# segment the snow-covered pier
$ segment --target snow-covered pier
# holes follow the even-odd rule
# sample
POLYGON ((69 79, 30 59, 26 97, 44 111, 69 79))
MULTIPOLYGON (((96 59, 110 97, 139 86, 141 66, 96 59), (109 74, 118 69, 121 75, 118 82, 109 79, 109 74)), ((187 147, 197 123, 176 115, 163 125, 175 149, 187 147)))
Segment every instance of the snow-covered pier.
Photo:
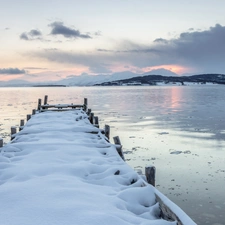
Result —
POLYGON ((26 125, 22 122, 18 133, 12 132, 12 141, 0 148, 0 197, 1 201, 0 208, 0 218, 1 224, 10 225, 67 225, 76 224, 83 225, 88 224, 126 225, 130 224, 141 225, 165 225, 169 224, 190 225, 195 224, 181 209, 146 181, 145 177, 138 174, 123 160, 122 148, 118 138, 114 138, 115 144, 109 143, 109 135, 108 126, 103 129, 99 129, 98 120, 87 106, 87 98, 82 105, 66 104, 48 105, 46 96, 43 106, 39 100, 38 110, 33 110, 33 115, 29 115, 26 125))

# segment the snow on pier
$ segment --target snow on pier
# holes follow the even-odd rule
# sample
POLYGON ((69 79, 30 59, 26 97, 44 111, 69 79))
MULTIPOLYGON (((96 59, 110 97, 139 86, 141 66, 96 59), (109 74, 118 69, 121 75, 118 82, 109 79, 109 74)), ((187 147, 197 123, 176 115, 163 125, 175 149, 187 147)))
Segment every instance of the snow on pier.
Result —
POLYGON ((90 123, 90 118, 82 107, 78 108, 73 106, 67 111, 51 111, 45 110, 32 116, 19 132, 13 135, 13 140, 1 148, 0 159, 0 224, 9 225, 67 225, 76 224, 83 225, 88 224, 126 225, 130 224, 145 225, 166 225, 179 224, 190 225, 195 224, 183 211, 148 183, 130 167, 126 164, 116 151, 117 145, 111 144, 108 139, 98 127, 90 123), (164 203, 177 215, 178 221, 168 221, 162 218, 162 210, 164 203))

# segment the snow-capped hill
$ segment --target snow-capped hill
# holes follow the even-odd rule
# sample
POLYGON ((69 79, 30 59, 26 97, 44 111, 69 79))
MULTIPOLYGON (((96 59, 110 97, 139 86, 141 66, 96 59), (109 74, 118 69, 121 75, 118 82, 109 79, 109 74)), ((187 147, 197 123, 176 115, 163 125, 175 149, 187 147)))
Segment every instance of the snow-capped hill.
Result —
POLYGON ((5 81, 1 81, 0 83, 0 87, 7 87, 11 86, 18 87, 22 87, 31 86, 31 83, 25 80, 17 79, 13 79, 15 80, 5 81))
POLYGON ((154 69, 148 72, 146 72, 142 75, 155 75, 170 76, 177 76, 179 75, 169 70, 162 68, 158 69, 154 69))
POLYGON ((111 79, 111 81, 116 80, 120 80, 122 76, 122 79, 128 79, 134 77, 136 77, 140 75, 140 76, 143 74, 137 74, 130 71, 125 71, 121 72, 114 73, 111 75, 109 75, 109 79, 111 79))
POLYGON ((72 75, 65 79, 61 80, 55 83, 62 85, 73 86, 89 86, 105 82, 108 82, 116 80, 124 79, 128 79, 139 75, 128 71, 125 72, 115 73, 111 75, 93 75, 83 74, 79 76, 72 75))

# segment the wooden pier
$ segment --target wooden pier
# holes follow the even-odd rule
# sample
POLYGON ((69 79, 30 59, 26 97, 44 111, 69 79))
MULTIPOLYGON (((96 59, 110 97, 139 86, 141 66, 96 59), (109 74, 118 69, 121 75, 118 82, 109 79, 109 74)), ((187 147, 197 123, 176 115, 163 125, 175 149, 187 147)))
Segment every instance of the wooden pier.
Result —
POLYGON ((3 141, 0 137, 0 198, 4 200, 8 196, 9 200, 6 205, 1 204, 0 209, 2 216, 2 224, 20 224, 19 219, 24 217, 24 224, 70 224, 71 220, 76 224, 150 224, 172 224, 168 221, 176 221, 176 225, 196 225, 193 221, 177 206, 168 199, 154 187, 155 181, 155 167, 146 167, 146 178, 138 174, 126 164, 121 142, 118 136, 113 137, 114 143, 110 143, 110 126, 106 124, 102 130, 99 125, 98 119, 88 106, 86 97, 83 104, 48 104, 48 96, 44 96, 44 102, 39 98, 37 109, 33 109, 31 114, 27 115, 27 122, 21 120, 18 132, 14 126, 11 130, 11 142, 3 146, 3 141), (43 214, 46 219, 45 223, 38 217, 43 214), (33 214, 38 220, 32 222, 33 214), (52 202, 53 212, 48 202, 52 202), (84 215, 93 214, 93 218, 84 215), (55 223, 55 215, 58 223, 55 223), (51 190, 46 191, 51 186, 51 190))

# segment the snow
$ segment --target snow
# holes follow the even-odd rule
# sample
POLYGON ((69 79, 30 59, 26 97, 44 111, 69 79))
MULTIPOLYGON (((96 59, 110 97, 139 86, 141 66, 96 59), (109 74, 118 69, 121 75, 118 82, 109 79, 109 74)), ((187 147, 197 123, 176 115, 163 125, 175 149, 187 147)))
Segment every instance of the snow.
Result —
POLYGON ((177 222, 171 222, 161 219, 159 205, 156 201, 155 194, 168 203, 181 220, 185 221, 187 225, 195 224, 182 210, 149 184, 121 159, 116 151, 115 145, 109 143, 107 138, 99 130, 90 123, 86 114, 81 109, 62 112, 45 112, 34 115, 10 143, 1 148, 0 159, 0 198, 1 224, 10 225, 38 225, 77 224, 82 225, 89 224, 126 225, 130 224, 147 225, 173 225, 177 222))
MULTIPOLYGON (((201 85, 199 86, 212 85, 218 85, 220 84, 209 82, 204 83, 196 82, 183 82, 184 86, 198 86, 201 85)), ((167 82, 169 83, 161 82, 157 82, 157 85, 160 86, 183 86, 181 83, 182 82, 167 82)))

